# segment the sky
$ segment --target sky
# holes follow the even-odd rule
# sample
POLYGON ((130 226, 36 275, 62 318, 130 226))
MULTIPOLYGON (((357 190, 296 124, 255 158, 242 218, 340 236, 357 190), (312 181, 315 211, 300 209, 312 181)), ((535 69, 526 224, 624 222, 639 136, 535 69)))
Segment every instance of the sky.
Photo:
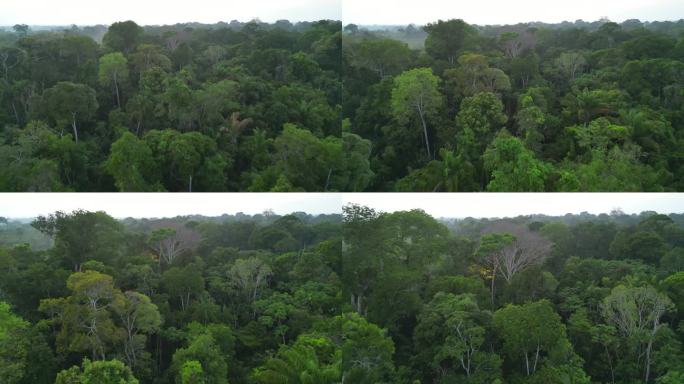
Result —
POLYGON ((337 194, 311 193, 218 193, 196 194, 161 193, 157 194, 133 193, 122 194, 118 193, 52 193, 48 194, 32 193, 15 193, 11 194, 0 194, 0 216, 11 218, 31 218, 52 213, 58 210, 68 212, 78 209, 93 211, 104 211, 116 218, 157 218, 196 214, 207 216, 219 216, 225 213, 230 214, 241 212, 248 214, 257 214, 271 208, 276 214, 286 214, 299 211, 315 214, 341 213, 341 196, 337 194))
POLYGON ((615 208, 621 208, 626 214, 654 211, 661 213, 684 213, 684 193, 544 193, 540 194, 528 193, 473 193, 439 194, 401 193, 357 194, 343 194, 343 204, 354 203, 371 207, 379 211, 390 212, 408 210, 418 208, 435 217, 453 218, 510 217, 533 214, 562 215, 569 213, 580 213, 584 211, 595 214, 608 213, 615 208))
POLYGON ((33 25, 81 25, 110 24, 117 21, 132 20, 141 25, 158 25, 191 22, 214 23, 221 21, 230 22, 231 20, 248 21, 257 18, 266 22, 272 22, 281 19, 288 19, 292 21, 312 21, 324 19, 341 20, 341 0, 193 0, 186 2, 170 0, 126 0, 104 1, 82 0, 1 0, 0 25, 28 24, 33 25))
POLYGON ((412 23, 421 25, 441 19, 459 18, 471 24, 514 24, 520 22, 540 21, 549 23, 582 19, 586 21, 594 21, 606 16, 613 21, 619 22, 629 19, 639 19, 643 21, 666 20, 677 20, 684 17, 684 1, 680 0, 568 0, 564 1, 542 0, 430 0, 414 1, 402 0, 343 0, 342 20, 345 25, 351 23, 366 25, 406 25, 412 23))

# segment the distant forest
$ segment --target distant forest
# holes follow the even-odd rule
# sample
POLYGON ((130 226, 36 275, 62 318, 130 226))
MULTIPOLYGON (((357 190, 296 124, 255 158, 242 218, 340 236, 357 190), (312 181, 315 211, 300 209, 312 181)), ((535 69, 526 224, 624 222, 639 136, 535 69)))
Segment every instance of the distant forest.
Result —
POLYGON ((437 219, 420 210, 386 213, 350 203, 340 215, 313 216, 302 212, 281 216, 268 211, 258 215, 190 216, 172 218, 116 220, 103 212, 57 212, 25 222, 0 219, 0 378, 3 384, 345 384, 568 384, 682 384, 684 373, 684 214, 663 215, 655 212, 627 215, 617 208, 609 214, 569 214, 559 217, 536 215, 507 218, 437 219), (36 245, 16 242, 17 228, 33 231, 36 245))
POLYGON ((373 359, 365 355, 368 369, 371 380, 354 382, 368 383, 443 384, 459 383, 498 384, 632 384, 643 383, 672 384, 684 382, 684 236, 683 215, 666 215, 650 212, 627 216, 617 209, 609 215, 528 216, 503 219, 436 219, 420 210, 384 213, 362 205, 345 206, 342 283, 354 311, 388 333, 372 344, 373 359))
POLYGON ((142 27, 129 20, 108 26, 59 28, 32 30, 28 25, 17 25, 0 33, 0 191, 336 191, 365 187, 368 171, 352 169, 360 165, 343 160, 343 146, 351 153, 365 150, 355 135, 341 136, 341 22, 329 20, 293 24, 284 20, 270 25, 257 20, 247 23, 232 22, 213 25, 189 24, 159 27, 142 27))
POLYGON ((684 21, 643 23, 632 19, 619 24, 607 21, 552 24, 531 23, 503 26, 476 26, 454 19, 419 26, 394 27, 345 25, 343 37, 343 131, 353 133, 371 142, 370 164, 373 177, 367 191, 677 191, 684 190, 684 21))
MULTIPOLYGON (((364 319, 343 314, 340 280, 341 234, 341 215, 310 215, 302 212, 281 216, 268 211, 258 215, 191 216, 162 219, 114 219, 104 212, 56 212, 23 224, 7 219, 13 227, 23 226, 49 238, 51 246, 37 249, 28 244, 8 244, 4 231, 15 231, 0 219, 0 382, 6 384, 112 384, 165 383, 172 384, 283 383, 291 372, 283 368, 283 360, 306 362, 294 370, 324 370, 320 377, 329 378, 340 372, 341 349, 358 347, 355 341, 366 336, 349 328, 350 324, 370 327, 364 319)), ((309 383, 325 383, 316 376, 309 383)), ((372 331, 382 334, 376 326, 372 331)))

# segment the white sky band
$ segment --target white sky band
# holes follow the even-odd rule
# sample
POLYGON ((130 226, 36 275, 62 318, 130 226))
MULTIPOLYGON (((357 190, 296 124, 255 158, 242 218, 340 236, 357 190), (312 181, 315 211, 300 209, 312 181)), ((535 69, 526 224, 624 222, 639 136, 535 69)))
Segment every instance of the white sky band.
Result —
POLYGON ((128 0, 106 1, 78 0, 2 0, 0 16, 0 25, 11 26, 15 24, 44 25, 82 25, 109 24, 119 21, 132 20, 141 25, 159 25, 191 22, 212 23, 235 20, 246 22, 256 18, 266 22, 273 22, 283 18, 293 22, 300 21, 314 21, 324 19, 341 20, 341 0, 194 0, 190 2, 184 2, 161 0, 128 0))
POLYGON ((271 208, 276 214, 285 214, 300 211, 315 215, 341 213, 342 194, 309 193, 134 193, 3 193, 0 196, 0 216, 12 218, 30 218, 51 213, 60 210, 68 212, 78 209, 93 211, 104 211, 115 218, 147 218, 174 217, 180 215, 194 215, 217 216, 242 212, 246 214, 257 214, 271 208))
POLYGON ((676 20, 684 18, 684 1, 678 0, 575 0, 571 1, 537 0, 480 0, 476 1, 464 0, 424 0, 420 1, 398 0, 343 0, 342 20, 345 25, 351 23, 369 25, 406 25, 412 23, 421 25, 443 19, 459 18, 471 24, 513 24, 524 22, 538 21, 552 23, 582 19, 586 21, 595 21, 606 16, 613 21, 619 22, 629 19, 639 19, 643 21, 651 21, 676 20))
POLYGON ((348 193, 343 196, 344 204, 354 203, 368 206, 380 211, 389 212, 418 208, 435 217, 456 218, 477 217, 511 217, 534 214, 561 215, 568 213, 578 214, 584 211, 595 214, 608 213, 617 207, 627 214, 655 211, 661 213, 684 213, 684 193, 678 193, 428 193, 384 193, 380 194, 364 193, 348 193))

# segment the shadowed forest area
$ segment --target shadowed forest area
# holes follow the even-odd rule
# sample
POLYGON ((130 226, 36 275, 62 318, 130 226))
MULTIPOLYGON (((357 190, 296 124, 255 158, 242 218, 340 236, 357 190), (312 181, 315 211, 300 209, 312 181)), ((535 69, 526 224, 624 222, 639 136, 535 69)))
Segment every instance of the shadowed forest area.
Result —
MULTIPOLYGON (((9 191, 329 191, 365 188, 367 176, 357 163, 343 160, 343 143, 340 131, 341 93, 341 22, 329 20, 293 24, 285 20, 270 24, 256 20, 248 23, 190 24, 143 27, 129 20, 108 26, 59 28, 35 30, 23 24, 0 32, 0 180, 0 190, 9 191)), ((348 134, 343 141, 348 154, 364 150, 357 136, 348 134)))
POLYGON ((436 219, 420 210, 385 213, 354 204, 345 206, 342 285, 354 311, 387 332, 382 347, 378 341, 372 366, 373 379, 363 383, 644 383, 675 384, 684 381, 684 317, 684 216, 644 212, 638 215, 626 215, 617 209, 609 215, 526 216, 508 219, 436 219))
POLYGON ((478 26, 454 19, 437 21, 424 26, 393 27, 345 25, 343 37, 343 131, 355 133, 372 144, 370 163, 374 177, 367 190, 372 191, 681 191, 684 172, 682 160, 684 114, 684 22, 642 22, 632 19, 618 24, 607 20, 556 24, 530 23, 502 26, 478 26))

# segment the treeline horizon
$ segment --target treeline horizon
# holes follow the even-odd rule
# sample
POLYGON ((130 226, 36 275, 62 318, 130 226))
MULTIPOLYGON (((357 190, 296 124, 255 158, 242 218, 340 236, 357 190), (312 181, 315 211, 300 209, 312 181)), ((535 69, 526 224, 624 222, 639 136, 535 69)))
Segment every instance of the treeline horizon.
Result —
POLYGON ((368 30, 352 24, 346 24, 343 41, 344 68, 342 85, 345 89, 343 131, 353 133, 372 143, 370 160, 373 177, 366 191, 478 192, 677 191, 682 190, 682 165, 679 152, 684 135, 681 110, 684 81, 684 21, 645 24, 633 19, 620 24, 612 22, 583 22, 537 26, 533 22, 502 26, 475 26, 458 19, 434 21, 422 27, 411 25, 404 28, 368 30))
POLYGON ((365 149, 356 136, 340 134, 340 108, 341 22, 325 20, 294 24, 284 21, 272 25, 258 22, 226 24, 214 27, 174 27, 144 28, 131 21, 115 23, 105 30, 71 29, 33 33, 27 25, 15 25, 13 33, 0 32, 0 127, 0 162, 8 165, 0 171, 0 191, 171 191, 342 191, 365 183, 362 160, 345 161, 344 156, 365 149), (101 43, 92 36, 102 34, 101 43))
POLYGON ((467 220, 456 228, 418 209, 385 213, 366 206, 351 204, 345 207, 344 243, 343 256, 347 267, 342 277, 354 310, 387 331, 391 344, 383 349, 382 362, 375 365, 375 382, 402 383, 513 383, 517 384, 680 383, 684 377, 682 348, 684 296, 684 225, 656 212, 643 213, 638 219, 617 213, 600 218, 578 215, 581 219, 566 225, 559 216, 543 223, 534 216, 495 220, 467 220))
POLYGON ((610 383, 679 384, 683 377, 684 215, 649 212, 627 216, 619 210, 600 215, 581 214, 552 217, 537 215, 497 220, 483 219, 443 222, 419 209, 387 213, 350 203, 343 207, 343 216, 261 215, 233 220, 193 220, 192 216, 158 220, 118 221, 104 213, 79 210, 39 216, 29 226, 53 240, 48 248, 35 249, 26 244, 8 244, 3 236, 6 224, 0 224, 0 373, 7 384, 66 384, 96 382, 100 384, 247 384, 424 383, 515 384, 610 383))

